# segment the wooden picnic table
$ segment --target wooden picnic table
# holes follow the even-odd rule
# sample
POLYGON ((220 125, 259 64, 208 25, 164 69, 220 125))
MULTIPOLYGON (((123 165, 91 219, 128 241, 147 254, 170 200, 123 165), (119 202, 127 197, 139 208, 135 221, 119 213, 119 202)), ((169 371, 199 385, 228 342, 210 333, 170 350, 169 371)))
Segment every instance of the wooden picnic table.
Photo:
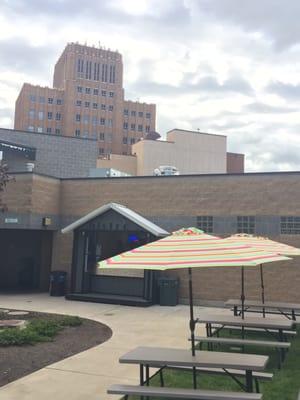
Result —
MULTIPOLYGON (((278 313, 283 315, 287 318, 296 321, 296 316, 299 315, 300 309, 300 304, 294 303, 282 302, 268 301, 264 302, 255 300, 245 300, 244 305, 245 308, 244 311, 253 312, 261 312, 264 316, 266 312, 267 313, 273 314, 275 309, 277 315, 278 313)), ((225 302, 225 306, 233 309, 234 315, 238 315, 241 311, 242 303, 240 299, 230 299, 225 302)))
POLYGON ((267 332, 273 331, 278 332, 278 340, 282 342, 285 340, 283 330, 288 330, 293 327, 294 321, 290 320, 276 318, 247 317, 243 319, 239 316, 235 316, 220 314, 211 314, 207 315, 204 315, 197 319, 197 323, 202 323, 206 324, 207 337, 212 337, 215 333, 211 326, 218 325, 217 333, 225 327, 229 327, 254 328, 262 329, 267 332))
POLYGON ((140 385, 149 384, 149 367, 162 368, 176 366, 195 368, 199 367, 216 368, 243 370, 245 371, 246 384, 245 387, 247 392, 253 392, 253 372, 264 370, 268 361, 268 356, 259 355, 219 352, 201 351, 197 351, 194 357, 189 349, 181 349, 154 347, 137 347, 124 355, 119 359, 120 363, 133 364, 140 364, 140 385), (146 374, 146 380, 144 380, 144 366, 146 374))

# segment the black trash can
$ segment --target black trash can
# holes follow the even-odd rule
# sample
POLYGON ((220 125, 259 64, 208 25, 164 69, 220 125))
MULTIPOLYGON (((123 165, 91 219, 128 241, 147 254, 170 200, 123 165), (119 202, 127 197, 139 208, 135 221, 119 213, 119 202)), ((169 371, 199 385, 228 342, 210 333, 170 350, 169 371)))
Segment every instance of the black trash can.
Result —
POLYGON ((158 279, 160 304, 162 306, 176 306, 178 303, 178 292, 179 282, 178 278, 164 277, 158 279))
POLYGON ((66 281, 67 273, 64 271, 52 271, 50 275, 50 296, 64 296, 66 291, 66 281))

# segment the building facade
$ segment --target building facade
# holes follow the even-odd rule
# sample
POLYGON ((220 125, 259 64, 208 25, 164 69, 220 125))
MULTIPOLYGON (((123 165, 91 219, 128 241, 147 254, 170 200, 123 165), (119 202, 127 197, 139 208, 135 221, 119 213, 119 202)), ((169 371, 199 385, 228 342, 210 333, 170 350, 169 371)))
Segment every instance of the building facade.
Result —
POLYGON ((227 153, 227 136, 211 134, 201 132, 178 129, 174 129, 166 133, 166 140, 154 140, 144 139, 132 144, 132 155, 128 156, 112 155, 107 159, 99 159, 97 164, 99 168, 113 168, 133 175, 142 176, 150 176, 154 175, 154 170, 161 166, 172 166, 176 167, 181 175, 202 174, 231 173, 244 173, 244 154, 227 153))
MULTIPOLYGON (((11 272, 9 282, 16 285, 19 279, 16 271, 23 271, 24 263, 30 257, 36 269, 41 269, 34 282, 41 282, 39 288, 47 291, 50 270, 64 270, 68 272, 70 283, 72 276, 72 262, 74 251, 74 237, 72 232, 63 235, 60 230, 73 222, 104 205, 113 202, 124 205, 169 232, 183 227, 194 226, 219 236, 227 236, 238 232, 242 232, 265 236, 278 241, 300 247, 300 172, 274 172, 276 173, 217 174, 163 177, 148 177, 59 179, 31 173, 15 174, 15 180, 7 186, 3 200, 8 205, 8 211, 0 216, 0 252, 7 255, 0 260, 0 265, 2 284, 8 276, 8 268, 11 272), (37 234, 42 241, 37 252, 35 239, 37 234), (46 216, 51 224, 44 225, 46 216)), ((240 270, 236 268, 197 269, 193 273, 195 299, 197 303, 220 302, 238 296, 240 292, 240 270)), ((279 263, 272 263, 264 266, 266 299, 300 302, 300 276, 299 261, 296 257, 291 260, 279 263)), ((259 268, 250 268, 245 271, 246 289, 246 297, 252 299, 259 298, 260 292, 259 268)), ((107 220, 95 223, 93 229, 99 229, 111 236, 113 229, 123 230, 123 225, 120 221, 107 220)), ((180 298, 182 302, 187 301, 188 293, 187 271, 168 272, 169 276, 177 273, 180 278, 180 298)))
POLYGON ((88 177, 90 170, 96 167, 98 158, 97 143, 95 139, 87 139, 40 133, 13 130, 0 128, 0 151, 2 151, 2 156, 3 160, 8 166, 10 173, 15 172, 23 172, 30 169, 37 173, 51 176, 59 178, 72 177, 88 177))
POLYGON ((66 46, 55 66, 53 81, 53 88, 35 86, 25 82, 16 101, 14 126, 17 130, 97 139, 99 157, 105 157, 110 153, 123 154, 131 154, 131 145, 151 131, 155 131, 156 111, 156 105, 130 101, 124 99, 123 79, 123 65, 121 53, 113 51, 71 43, 66 46))

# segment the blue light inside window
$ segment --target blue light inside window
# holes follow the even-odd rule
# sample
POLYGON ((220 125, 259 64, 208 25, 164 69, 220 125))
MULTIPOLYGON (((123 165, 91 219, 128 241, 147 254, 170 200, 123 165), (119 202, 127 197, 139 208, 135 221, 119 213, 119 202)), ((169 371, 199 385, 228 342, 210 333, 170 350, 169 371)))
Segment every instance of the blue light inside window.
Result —
POLYGON ((131 243, 137 243, 139 240, 137 236, 133 234, 129 234, 131 235, 128 235, 128 242, 131 243))

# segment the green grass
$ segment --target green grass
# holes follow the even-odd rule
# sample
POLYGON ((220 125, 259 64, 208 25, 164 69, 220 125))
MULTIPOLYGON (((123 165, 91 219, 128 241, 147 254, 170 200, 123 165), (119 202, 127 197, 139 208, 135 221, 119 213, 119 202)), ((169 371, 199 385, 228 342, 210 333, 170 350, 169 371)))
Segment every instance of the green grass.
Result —
POLYGON ((33 345, 34 343, 50 341, 63 329, 68 326, 78 326, 82 324, 80 317, 67 316, 54 318, 36 319, 30 320, 27 325, 24 329, 10 328, 3 329, 0 333, 0 346, 25 345, 33 345))
MULTIPOLYGON (((295 338, 289 338, 291 346, 281 370, 277 370, 277 355, 276 350, 269 349, 265 349, 261 347, 247 346, 245 352, 248 353, 268 355, 270 356, 266 372, 272 372, 274 376, 273 380, 268 382, 260 382, 260 390, 263 395, 263 400, 296 400, 300 387, 300 326, 297 330, 298 334, 295 338)), ((202 389, 241 391, 239 387, 231 378, 224 376, 215 376, 208 374, 198 374, 198 387, 202 389)), ((185 388, 192 388, 192 374, 187 372, 171 371, 164 371, 165 386, 185 388)), ((259 334, 250 332, 246 334, 246 338, 257 339, 261 339, 266 338, 266 334, 259 334)), ((231 337, 241 337, 237 332, 231 332, 223 330, 222 336, 231 337)), ((151 379, 151 385, 155 386, 159 386, 159 377, 157 376, 151 379)), ((221 351, 233 351, 227 346, 222 346, 221 351)), ((129 400, 139 400, 139 397, 129 397, 129 400)))

